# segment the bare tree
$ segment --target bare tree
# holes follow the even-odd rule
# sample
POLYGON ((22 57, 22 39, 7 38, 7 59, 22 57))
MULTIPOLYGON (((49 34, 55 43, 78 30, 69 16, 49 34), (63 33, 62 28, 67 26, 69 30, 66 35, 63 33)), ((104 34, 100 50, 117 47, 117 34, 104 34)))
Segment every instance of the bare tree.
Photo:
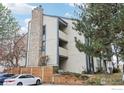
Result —
POLYGON ((21 39, 15 39, 12 43, 8 43, 7 47, 6 45, 7 49, 10 49, 7 51, 4 49, 0 49, 0 53, 1 57, 0 60, 0 64, 1 64, 7 67, 15 67, 19 66, 19 59, 20 61, 21 57, 25 57, 26 53, 26 50, 25 45, 23 40, 23 36, 21 37, 19 38, 21 39))

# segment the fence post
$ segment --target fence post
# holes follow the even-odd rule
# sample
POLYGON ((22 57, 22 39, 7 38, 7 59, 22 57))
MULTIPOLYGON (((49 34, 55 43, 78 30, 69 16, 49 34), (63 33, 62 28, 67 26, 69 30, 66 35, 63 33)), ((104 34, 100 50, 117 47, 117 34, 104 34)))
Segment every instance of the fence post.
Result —
POLYGON ((11 66, 10 69, 11 73, 13 73, 12 68, 11 66))
POLYGON ((22 68, 20 68, 20 74, 22 74, 22 68))
POLYGON ((55 79, 53 74, 52 79, 52 84, 54 84, 55 79))
POLYGON ((32 68, 31 66, 30 74, 32 75, 32 68))
POLYGON ((42 79, 44 83, 44 67, 42 67, 42 79))
POLYGON ((18 72, 18 74, 20 74, 20 70, 18 66, 17 68, 18 72))

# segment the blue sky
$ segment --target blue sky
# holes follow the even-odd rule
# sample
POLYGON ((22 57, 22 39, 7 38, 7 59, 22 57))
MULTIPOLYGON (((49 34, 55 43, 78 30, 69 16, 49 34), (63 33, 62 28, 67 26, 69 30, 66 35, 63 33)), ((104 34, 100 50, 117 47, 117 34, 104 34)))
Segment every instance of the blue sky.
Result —
POLYGON ((42 5, 42 7, 44 10, 44 14, 53 15, 59 16, 68 17, 68 18, 73 17, 75 8, 74 4, 70 3, 18 3, 20 4, 14 3, 3 3, 4 5, 10 9, 11 9, 12 13, 19 23, 21 27, 20 33, 23 34, 21 33, 26 33, 27 31, 28 24, 27 26, 28 21, 31 19, 31 13, 32 9, 40 5, 42 5))

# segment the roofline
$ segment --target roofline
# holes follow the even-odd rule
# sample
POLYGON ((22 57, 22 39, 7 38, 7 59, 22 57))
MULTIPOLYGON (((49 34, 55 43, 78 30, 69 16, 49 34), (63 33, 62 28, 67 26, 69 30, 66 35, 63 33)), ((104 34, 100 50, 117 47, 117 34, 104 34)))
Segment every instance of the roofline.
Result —
POLYGON ((66 26, 69 24, 62 19, 63 18, 58 17, 58 20, 66 26))
POLYGON ((52 15, 44 14, 42 15, 53 17, 61 18, 71 20, 73 20, 73 18, 69 18, 60 16, 52 15))

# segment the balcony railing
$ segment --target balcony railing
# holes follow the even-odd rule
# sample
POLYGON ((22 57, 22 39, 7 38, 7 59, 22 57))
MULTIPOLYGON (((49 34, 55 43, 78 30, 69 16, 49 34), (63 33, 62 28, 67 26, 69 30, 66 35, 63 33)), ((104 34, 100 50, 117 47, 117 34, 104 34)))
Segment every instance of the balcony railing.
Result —
POLYGON ((67 42, 68 38, 67 40, 67 34, 65 33, 60 30, 59 31, 59 38, 67 42))
POLYGON ((65 49, 61 47, 59 47, 59 55, 64 57, 68 57, 68 54, 67 49, 65 49))

